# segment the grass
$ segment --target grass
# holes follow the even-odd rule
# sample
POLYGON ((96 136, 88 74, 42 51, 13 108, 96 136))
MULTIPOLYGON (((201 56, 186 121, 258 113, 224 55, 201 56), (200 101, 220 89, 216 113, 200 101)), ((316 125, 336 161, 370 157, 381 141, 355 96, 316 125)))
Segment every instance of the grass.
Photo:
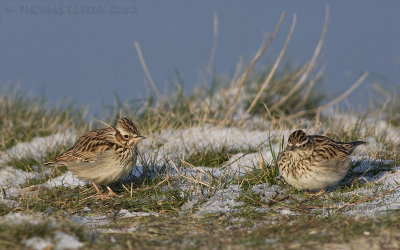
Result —
MULTIPOLYGON (((88 249, 117 247, 126 248, 261 248, 282 249, 303 247, 318 248, 335 244, 347 244, 354 240, 366 241, 364 232, 369 232, 376 241, 387 231, 397 229, 400 222, 399 212, 389 213, 385 216, 369 217, 353 217, 342 214, 345 209, 335 209, 342 205, 369 202, 377 197, 367 198, 356 192, 366 187, 376 196, 383 193, 379 185, 356 180, 361 176, 377 176, 385 171, 392 171, 399 162, 399 144, 393 141, 393 131, 398 132, 399 126, 396 115, 400 110, 395 99, 389 104, 378 106, 366 113, 352 111, 342 112, 338 109, 331 113, 321 112, 347 97, 348 93, 330 101, 328 106, 321 101, 328 95, 317 88, 318 84, 324 78, 319 74, 310 74, 317 67, 313 61, 295 69, 287 65, 275 68, 279 60, 261 70, 253 67, 259 58, 257 54, 244 70, 239 69, 231 79, 217 75, 212 76, 210 85, 201 86, 188 93, 184 88, 184 83, 178 71, 173 81, 176 88, 155 99, 156 94, 151 93, 144 99, 124 102, 115 94, 115 106, 106 107, 100 120, 112 125, 122 115, 132 118, 137 124, 142 134, 153 139, 152 144, 144 146, 138 162, 140 175, 132 175, 111 187, 122 196, 106 200, 98 200, 93 186, 73 187, 62 186, 47 189, 33 185, 43 183, 67 170, 57 168, 48 173, 41 163, 56 156, 70 145, 59 145, 54 148, 49 148, 39 156, 13 156, 0 166, 10 166, 25 171, 42 171, 42 178, 29 180, 21 187, 28 187, 18 197, 10 198, 19 203, 15 209, 0 203, 0 216, 19 211, 23 213, 43 213, 47 218, 35 225, 2 227, 0 218, 0 244, 23 248, 21 241, 35 236, 52 238, 56 229, 78 236, 88 249), (287 139, 277 132, 304 129, 308 132, 323 134, 342 141, 365 140, 378 146, 362 153, 370 159, 391 159, 393 163, 383 163, 363 174, 350 171, 342 186, 316 198, 311 198, 300 191, 290 187, 279 177, 277 158, 287 139), (202 146, 202 141, 197 142, 192 148, 160 155, 163 151, 166 139, 159 136, 170 133, 169 137, 175 137, 174 131, 199 127, 234 127, 241 130, 270 131, 268 141, 256 148, 247 148, 242 145, 233 148, 227 144, 202 146), (211 214, 200 216, 196 213, 200 206, 218 191, 232 185, 239 185, 240 197, 232 202, 242 202, 238 212, 211 214), (226 163, 239 153, 260 155, 254 166, 239 166, 247 169, 244 173, 227 171, 226 163), (94 229, 68 221, 73 216, 105 216, 107 224, 94 229), (277 197, 268 197, 253 190, 256 185, 278 185, 277 197), (152 212, 150 216, 122 218, 118 215, 122 208, 134 212, 152 212), (188 202, 194 202, 193 206, 183 211, 182 206, 188 202), (58 219, 66 224, 54 225, 51 218, 58 219), (285 215, 282 211, 292 210, 296 215, 285 215), (271 152, 272 159, 266 159, 264 151, 271 152), (381 120, 382 114, 389 119, 381 120), (135 228, 132 233, 126 228, 135 228), (261 92, 263 86, 269 86, 261 92)), ((85 131, 99 127, 86 120, 86 108, 69 105, 49 106, 43 97, 30 96, 18 88, 12 89, 3 88, 0 97, 0 154, 20 142, 30 142, 34 137, 47 136, 60 132, 71 131, 78 135, 85 131)), ((390 242, 396 243, 398 235, 389 235, 390 242)))
POLYGON ((400 115, 397 110, 400 110, 400 88, 397 84, 393 84, 386 82, 383 84, 376 82, 374 86, 377 94, 375 99, 373 101, 373 107, 378 107, 382 110, 381 114, 382 118, 386 120, 395 126, 400 126, 400 115))
POLYGON ((268 140, 269 144, 269 149, 271 153, 272 157, 272 161, 270 162, 266 161, 263 157, 261 152, 258 161, 257 166, 253 166, 253 170, 248 172, 242 177, 240 181, 240 185, 246 190, 255 185, 262 184, 266 183, 271 186, 272 185, 278 184, 277 178, 279 175, 278 159, 278 155, 283 149, 284 137, 279 145, 279 152, 277 152, 272 148, 273 142, 270 135, 268 140))
POLYGON ((58 213, 78 214, 86 207, 90 208, 93 214, 112 214, 123 208, 135 212, 154 212, 162 214, 175 214, 180 207, 186 200, 184 196, 177 190, 170 190, 157 188, 141 190, 141 187, 131 193, 124 191, 120 192, 121 197, 110 199, 101 200, 97 199, 97 191, 90 185, 80 188, 58 187, 50 189, 39 188, 26 194, 21 197, 21 206, 32 212, 46 212, 50 210, 57 214, 58 213))
POLYGON ((79 240, 85 243, 85 248, 94 248, 105 249, 117 245, 123 248, 152 248, 167 249, 172 247, 178 249, 195 247, 210 248, 227 248, 231 247, 281 249, 305 247, 310 248, 335 247, 349 245, 354 247, 367 246, 375 241, 380 244, 384 243, 388 247, 394 247, 397 241, 398 233, 398 225, 400 221, 399 213, 393 213, 378 222, 364 218, 341 216, 335 216, 324 218, 307 215, 292 217, 258 213, 252 215, 238 220, 236 215, 224 216, 210 216, 199 218, 190 216, 180 217, 153 217, 117 219, 108 226, 105 231, 91 235, 89 231, 64 219, 63 222, 55 225, 46 220, 35 225, 23 224, 1 229, 0 238, 3 244, 7 242, 10 249, 22 245, 24 240, 34 236, 51 237, 56 230, 62 231, 71 235, 75 235, 79 240), (116 231, 115 228, 135 228, 133 232, 116 231), (114 238, 111 244, 110 238, 114 238), (111 228, 115 230, 106 231, 111 228))
POLYGON ((84 108, 77 108, 72 105, 58 105, 54 107, 50 107, 46 102, 44 98, 25 94, 20 88, 16 87, 12 89, 4 87, 2 87, 0 97, 0 133, 2 136, 0 142, 0 150, 4 150, 9 148, 22 141, 29 141, 35 137, 46 136, 53 134, 59 131, 64 131, 67 129, 84 129, 86 125, 84 119, 86 112, 84 108))
POLYGON ((68 221, 62 220, 61 222, 55 223, 54 221, 47 219, 43 219, 45 220, 35 222, 27 223, 21 223, 0 227, 0 241, 2 245, 2 249, 25 249, 26 247, 24 243, 27 240, 34 237, 46 238, 50 238, 54 237, 56 231, 63 232, 76 237, 79 241, 89 241, 89 234, 85 232, 82 226, 79 226, 68 221))
POLYGON ((13 208, 10 208, 12 207, 5 205, 7 204, 0 204, 0 216, 6 215, 7 214, 13 210, 13 208))
MULTIPOLYGON (((124 183, 128 189, 119 187, 120 198, 102 201, 96 199, 96 191, 90 186, 72 189, 67 187, 34 190, 19 199, 19 206, 16 210, 5 207, 0 208, 1 215, 16 211, 47 213, 51 210, 51 216, 74 215, 84 216, 82 210, 89 207, 91 216, 105 216, 109 224, 102 226, 105 232, 97 233, 93 242, 87 228, 70 222, 69 234, 75 235, 89 248, 95 247, 106 248, 117 244, 121 247, 144 248, 159 248, 222 247, 235 246, 256 248, 264 247, 277 249, 291 247, 308 247, 315 248, 336 243, 347 244, 356 239, 365 240, 364 232, 368 232, 378 239, 382 230, 393 230, 400 221, 398 215, 376 219, 352 218, 338 213, 322 219, 318 210, 308 214, 292 201, 283 201, 268 208, 267 203, 260 195, 252 191, 252 187, 259 184, 278 185, 285 190, 286 184, 277 178, 279 174, 276 161, 277 153, 269 146, 269 151, 273 152, 273 161, 269 162, 260 156, 258 164, 236 181, 220 178, 209 182, 210 187, 204 186, 203 190, 217 190, 224 187, 226 182, 236 183, 242 186, 242 192, 237 201, 244 202, 240 213, 227 215, 210 215, 199 218, 189 216, 196 211, 196 205, 182 216, 181 206, 187 201, 197 196, 192 193, 195 187, 183 191, 179 186, 182 180, 168 179, 168 159, 163 166, 158 165, 153 157, 142 155, 139 161, 145 172, 139 177, 132 178, 134 186, 124 183), (119 218, 118 213, 122 208, 134 212, 150 212, 158 214, 158 217, 143 217, 127 219, 119 218), (280 215, 279 211, 288 207, 303 214, 297 217, 285 216, 280 215), (136 229, 133 233, 126 232, 133 224, 136 229), (112 233, 117 229, 122 231, 118 233, 112 233), (111 243, 111 237, 115 243, 111 243)), ((186 157, 185 161, 194 166, 206 166, 218 168, 237 153, 255 153, 250 150, 231 150, 226 147, 215 149, 211 147, 203 151, 198 150, 186 157)), ((52 238, 55 228, 50 228, 48 223, 42 223, 35 226, 21 227, 15 224, 10 231, 0 231, 1 240, 6 239, 10 249, 20 245, 23 240, 35 236, 52 238)), ((337 203, 352 203, 362 201, 364 197, 356 194, 345 195, 367 184, 355 184, 340 188, 330 195, 306 202, 307 206, 325 206, 337 203)), ((338 140, 353 140, 364 137, 374 129, 366 126, 367 122, 361 117, 356 123, 356 127, 349 130, 344 126, 339 126, 340 132, 327 134, 338 140)), ((34 167, 45 159, 55 156, 62 148, 48 152, 40 159, 30 158, 14 158, 6 163, 25 171, 35 171, 34 167)), ((398 146, 388 143, 385 150, 369 154, 384 155, 385 159, 394 159, 397 163, 398 146)), ((281 193, 279 198, 288 194, 303 199, 308 199, 300 191, 287 189, 286 193, 281 193)), ((332 127, 341 121, 328 119, 314 123, 320 126, 332 127)), ((390 171, 396 162, 373 170, 370 174, 374 175, 386 170, 390 171)), ((271 136, 269 145, 273 145, 281 139, 271 136)), ((378 140, 387 143, 385 138, 374 135, 378 140)), ((350 173, 349 180, 357 177, 350 173)), ((199 186, 194 180, 193 185, 199 186)), ((32 180, 29 185, 36 183, 32 180)))
MULTIPOLYGON (((305 69, 301 68, 292 68, 289 64, 283 67, 282 72, 278 72, 276 75, 267 91, 263 92, 259 100, 250 113, 254 115, 259 114, 264 114, 266 111, 266 107, 274 108, 270 110, 270 115, 267 119, 273 119, 283 115, 288 115, 296 113, 302 110, 310 111, 320 105, 325 96, 326 95, 316 88, 300 88, 292 93, 291 93, 300 74, 305 69), (288 96, 285 102, 283 102, 277 105, 282 98, 288 96)), ((248 81, 244 85, 244 94, 243 105, 246 110, 250 105, 255 95, 265 80, 271 69, 267 68, 265 71, 253 73, 248 81)), ((304 83, 305 86, 323 81, 318 77, 315 78, 304 83)), ((316 113, 315 112, 311 112, 306 116, 311 117, 316 113)))
MULTIPOLYGON (((197 167, 206 166, 222 170, 222 175, 218 177, 212 172, 203 174, 205 179, 198 179, 197 175, 176 174, 173 165, 180 166, 175 159, 166 156, 163 163, 156 160, 158 151, 151 155, 141 154, 138 165, 143 166, 140 176, 132 176, 123 182, 112 186, 122 197, 103 201, 96 199, 96 192, 91 185, 77 188, 59 187, 50 189, 36 188, 14 199, 20 203, 17 208, 0 207, 0 214, 4 215, 16 211, 27 213, 44 213, 51 217, 92 216, 105 216, 108 224, 98 227, 106 230, 96 234, 96 240, 92 241, 87 227, 68 222, 72 228, 69 233, 76 236, 89 248, 97 247, 104 248, 112 246, 111 238, 121 247, 131 248, 206 247, 225 247, 230 246, 283 248, 301 246, 315 247, 336 242, 347 245, 350 240, 363 239, 364 232, 375 234, 382 230, 392 230, 399 221, 399 216, 372 218, 354 218, 342 215, 341 211, 333 212, 326 218, 322 208, 340 204, 362 202, 365 197, 351 192, 371 184, 351 182, 360 175, 350 172, 347 179, 351 184, 344 186, 318 198, 312 199, 297 190, 290 188, 278 177, 277 155, 282 149, 285 139, 272 133, 265 146, 272 155, 272 161, 267 161, 260 152, 253 149, 232 149, 226 145, 218 148, 209 147, 186 154, 183 165, 194 171, 200 171, 197 167), (185 211, 181 210, 182 204, 199 197, 199 204, 217 191, 233 184, 240 185, 242 192, 236 201, 243 202, 239 213, 199 216, 195 215, 198 204, 185 211), (225 163, 234 155, 239 153, 247 154, 254 153, 261 155, 256 165, 240 177, 225 175, 221 167, 225 163), (278 198, 282 198, 288 195, 295 197, 301 201, 303 205, 317 207, 311 210, 302 208, 295 201, 287 199, 268 206, 268 200, 252 190, 254 185, 278 185, 281 189, 278 198), (122 218, 118 215, 121 208, 133 212, 154 212, 158 217, 153 216, 133 218, 122 218), (291 209, 301 216, 280 215, 280 210, 291 209), (278 144, 280 148, 278 152, 271 146, 278 144), (126 232, 133 225, 136 231, 126 232), (82 212, 90 208, 89 214, 82 212), (334 230, 327 230, 328 226, 334 230)), ((328 129, 326 134, 338 140, 353 140, 372 136, 377 142, 385 144, 384 148, 366 153, 374 159, 379 155, 395 161, 392 163, 380 165, 367 173, 374 177, 383 171, 391 171, 398 161, 398 145, 388 142, 388 138, 381 134, 375 133, 377 125, 370 123, 366 117, 360 116, 354 121, 354 126, 349 127, 345 122, 347 116, 337 119, 322 116, 313 118, 301 117, 292 121, 301 125, 308 124, 307 130, 320 131, 322 127, 328 129)), ((44 223, 31 228, 27 226, 26 231, 17 225, 9 232, 0 232, 11 247, 19 246, 21 240, 34 236, 53 237, 54 228, 48 228, 48 224, 44 223)), ((50 149, 38 158, 26 157, 10 159, 6 164, 25 171, 37 171, 36 166, 60 153, 66 147, 61 144, 58 148, 50 149)), ((269 124, 274 129, 291 129, 290 123, 267 120, 260 124, 269 124)), ((159 122, 156 127, 146 128, 150 136, 155 136, 166 129, 172 129, 159 122)), ((61 173, 57 173, 40 180, 29 180, 26 186, 43 182, 61 173)), ((181 125, 175 124, 178 129, 209 123, 197 121, 198 123, 181 125)), ((157 143, 153 146, 158 150, 163 147, 163 143, 157 143)), ((214 126, 218 123, 212 119, 208 126, 214 126)), ((251 129, 259 129, 261 125, 256 123, 251 129)), ((374 194, 379 194, 379 187, 370 187, 375 189, 374 194)), ((150 121, 138 119, 140 125, 150 121)), ((233 123, 225 126, 238 126, 233 123)))
POLYGON ((240 153, 247 154, 257 152, 249 148, 244 150, 236 149, 232 149, 225 145, 219 148, 215 148, 211 145, 201 150, 195 150, 195 152, 189 155, 185 160, 188 163, 194 166, 199 166, 218 167, 222 166, 222 164, 226 162, 234 155, 240 153))
POLYGON ((4 164, 5 165, 10 165, 17 169, 30 172, 33 171, 32 167, 37 166, 43 165, 43 163, 49 160, 54 158, 60 154, 68 148, 64 145, 59 145, 47 151, 42 155, 38 157, 31 156, 21 157, 14 155, 10 157, 7 157, 7 159, 4 164))
POLYGON ((273 185, 278 183, 277 178, 279 175, 279 170, 277 165, 273 163, 274 164, 267 163, 261 156, 260 158, 259 165, 256 167, 251 171, 249 171, 242 177, 240 182, 243 188, 246 189, 255 185, 267 183, 269 185, 273 185))

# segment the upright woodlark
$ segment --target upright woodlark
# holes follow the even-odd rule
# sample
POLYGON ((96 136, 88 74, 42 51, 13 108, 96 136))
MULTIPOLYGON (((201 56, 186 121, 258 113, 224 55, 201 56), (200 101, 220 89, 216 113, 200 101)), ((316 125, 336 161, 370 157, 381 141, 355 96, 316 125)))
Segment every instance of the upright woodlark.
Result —
POLYGON ((81 136, 72 147, 51 161, 44 164, 58 166, 67 166, 70 171, 76 176, 84 180, 92 182, 99 194, 101 198, 104 198, 96 184, 106 185, 110 195, 117 195, 107 185, 118 180, 130 173, 136 162, 137 158, 137 145, 144 137, 140 135, 132 121, 126 118, 119 118, 116 127, 112 126, 94 131, 90 131, 81 136))
POLYGON ((282 177, 291 185, 298 189, 323 189, 339 182, 346 174, 350 166, 349 156, 357 146, 366 143, 362 141, 347 142, 341 142, 335 141, 327 137, 318 135, 307 135, 301 130, 296 130, 289 137, 287 146, 284 151, 278 155, 279 170, 282 177))

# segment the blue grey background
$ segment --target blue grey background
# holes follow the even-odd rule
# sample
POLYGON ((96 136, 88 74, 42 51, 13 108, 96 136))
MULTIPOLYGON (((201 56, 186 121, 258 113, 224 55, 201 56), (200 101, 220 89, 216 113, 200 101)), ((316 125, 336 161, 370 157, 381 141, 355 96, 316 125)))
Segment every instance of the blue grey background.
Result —
POLYGON ((183 75, 186 89, 190 90, 198 83, 198 79, 207 67, 213 38, 213 12, 217 13, 219 21, 219 36, 214 68, 218 74, 232 76, 241 55, 247 64, 256 52, 265 34, 272 32, 282 12, 287 13, 281 29, 271 46, 258 65, 265 65, 274 61, 282 48, 292 21, 293 13, 297 13, 297 24, 284 61, 298 67, 311 58, 322 31, 326 6, 330 5, 330 18, 328 31, 319 63, 325 67, 323 89, 335 95, 349 87, 365 70, 372 73, 367 82, 350 99, 359 100, 372 90, 367 85, 378 81, 388 85, 399 84, 400 1, 260 1, 220 1, 156 0, 139 1, 131 0, 45 0, 1 0, 0 5, 0 85, 21 85, 23 89, 38 94, 44 94, 49 101, 54 104, 63 97, 67 97, 79 104, 90 104, 95 110, 103 104, 111 104, 114 98, 113 91, 117 92, 122 100, 134 99, 145 95, 147 87, 144 73, 132 42, 139 42, 145 59, 154 80, 161 90, 171 87, 170 80, 176 69, 183 75))

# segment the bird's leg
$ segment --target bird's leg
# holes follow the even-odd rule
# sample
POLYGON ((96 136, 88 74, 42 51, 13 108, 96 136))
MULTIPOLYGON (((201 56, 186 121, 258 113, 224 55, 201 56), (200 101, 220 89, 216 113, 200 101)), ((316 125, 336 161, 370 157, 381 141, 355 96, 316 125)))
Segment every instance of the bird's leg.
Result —
POLYGON ((100 199, 104 199, 107 197, 103 194, 102 194, 97 185, 93 182, 92 183, 93 185, 97 191, 100 199))
POLYGON ((106 186, 107 190, 109 191, 108 195, 112 196, 121 197, 121 195, 118 195, 115 193, 113 191, 109 186, 106 186))

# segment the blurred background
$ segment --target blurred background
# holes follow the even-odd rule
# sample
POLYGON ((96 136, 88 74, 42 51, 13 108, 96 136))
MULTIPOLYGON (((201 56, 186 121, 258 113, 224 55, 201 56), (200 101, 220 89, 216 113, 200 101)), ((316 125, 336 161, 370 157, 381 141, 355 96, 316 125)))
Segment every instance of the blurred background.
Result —
POLYGON ((180 72, 186 92, 192 90, 200 83, 208 64, 213 41, 213 14, 218 17, 218 41, 213 68, 214 74, 231 78, 240 59, 248 65, 266 35, 272 33, 282 12, 286 10, 286 16, 276 37, 267 51, 257 64, 257 68, 271 66, 281 51, 292 21, 293 14, 297 12, 297 25, 281 66, 300 67, 311 58, 321 35, 325 16, 325 8, 329 5, 330 13, 328 29, 321 55, 317 62, 323 71, 322 81, 318 83, 323 91, 334 97, 346 90, 366 71, 370 72, 366 81, 347 99, 357 107, 375 95, 372 87, 376 82, 386 86, 399 86, 400 32, 400 1, 254 1, 206 1, 160 0, 143 1, 127 0, 88 0, 82 1, 68 0, 2 0, 0 6, 0 85, 19 85, 25 90, 44 95, 52 105, 65 98, 78 104, 89 104, 94 110, 113 103, 116 93, 123 101, 145 97, 149 87, 133 42, 138 42, 152 77, 161 92, 168 92, 180 72))

